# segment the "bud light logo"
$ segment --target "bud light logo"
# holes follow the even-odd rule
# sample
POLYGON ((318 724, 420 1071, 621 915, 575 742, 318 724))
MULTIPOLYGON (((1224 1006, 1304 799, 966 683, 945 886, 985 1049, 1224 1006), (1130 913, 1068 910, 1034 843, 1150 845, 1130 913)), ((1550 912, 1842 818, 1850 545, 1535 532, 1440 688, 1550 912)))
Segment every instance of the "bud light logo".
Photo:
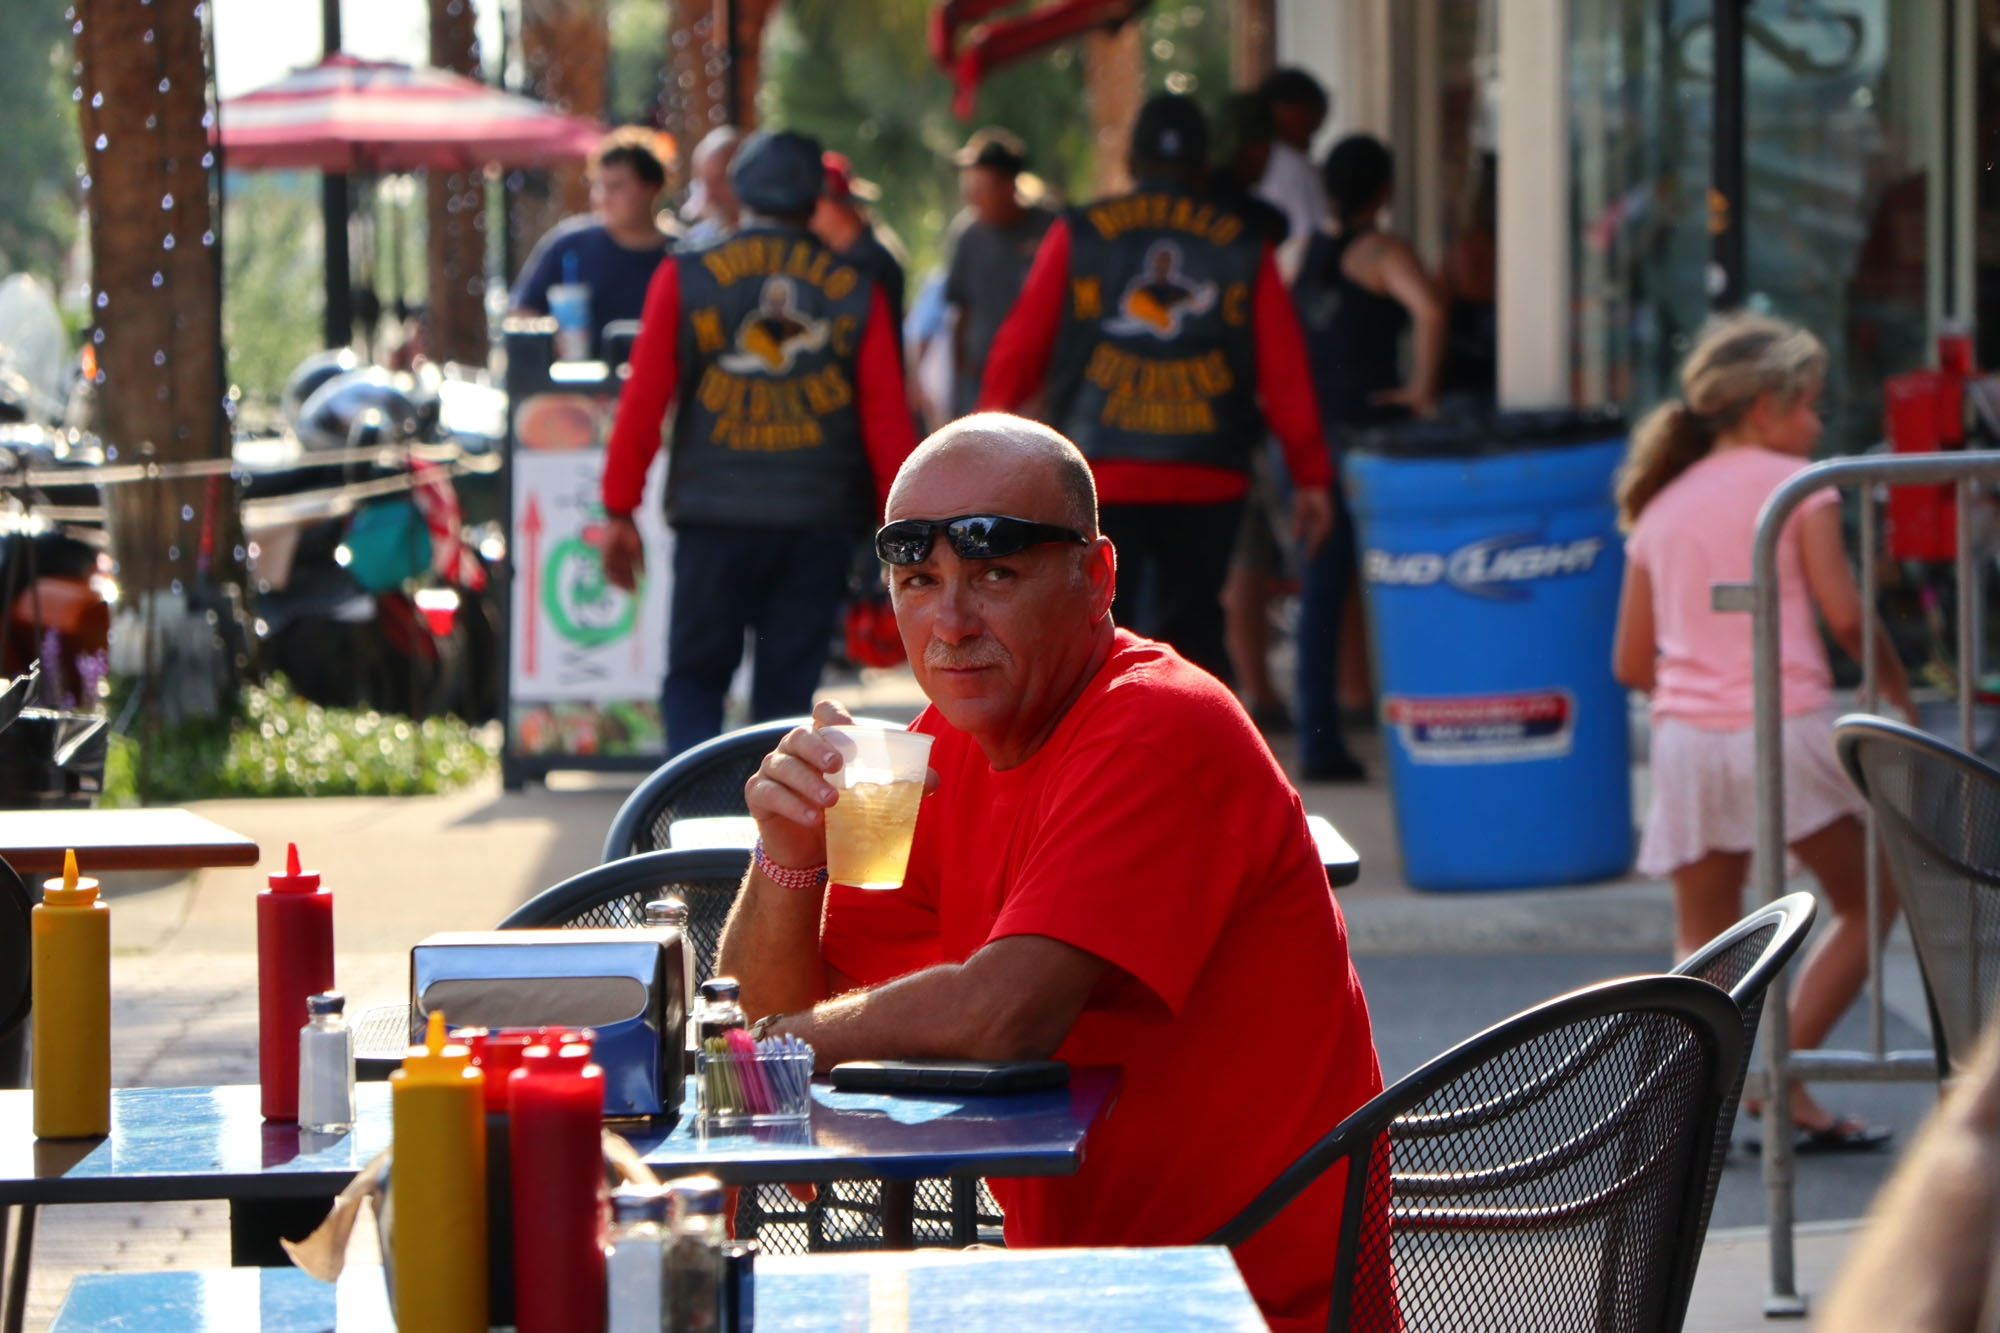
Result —
POLYGON ((1422 588, 1443 583, 1467 595, 1496 600, 1524 600, 1530 593, 1522 585, 1545 579, 1585 573, 1591 570, 1607 544, 1602 537, 1587 537, 1564 543, 1545 542, 1539 533, 1503 535, 1466 544, 1448 555, 1424 552, 1398 554, 1371 548, 1365 555, 1365 573, 1368 583, 1394 587, 1422 588))

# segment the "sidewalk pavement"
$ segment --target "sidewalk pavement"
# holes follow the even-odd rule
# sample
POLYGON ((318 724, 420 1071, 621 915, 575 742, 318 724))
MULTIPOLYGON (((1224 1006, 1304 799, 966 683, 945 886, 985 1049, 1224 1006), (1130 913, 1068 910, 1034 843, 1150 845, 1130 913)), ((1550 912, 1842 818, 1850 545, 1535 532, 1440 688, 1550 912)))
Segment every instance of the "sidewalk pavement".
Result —
POLYGON ((1808 1318, 1796 1321, 1765 1320, 1761 1312, 1768 1274, 1766 1234, 1761 1226, 1714 1231, 1707 1236, 1684 1328, 1690 1333, 1787 1333, 1811 1329, 1814 1298, 1825 1299, 1842 1260, 1862 1228, 1857 1221, 1800 1224, 1795 1233, 1795 1270, 1799 1289, 1808 1295, 1808 1318))
MULTIPOLYGON (((439 797, 216 801, 196 804, 200 813, 257 840, 265 854, 260 868, 207 870, 183 877, 126 875, 103 877, 113 915, 114 1079, 123 1086, 255 1081, 256 1075, 254 896, 293 840, 336 897, 337 980, 353 1011, 407 999, 408 949, 433 931, 488 927, 542 888, 598 863, 603 835, 635 777, 557 773, 547 786, 507 794, 495 780, 439 797)), ((1665 885, 1640 881, 1496 894, 1426 895, 1400 882, 1391 805, 1375 736, 1361 736, 1356 747, 1378 777, 1370 785, 1307 785, 1302 792, 1309 811, 1327 816, 1362 855, 1361 878, 1340 894, 1356 954, 1621 952, 1671 955, 1672 907, 1665 885)), ((227 1205, 71 1206, 42 1211, 27 1326, 45 1328, 75 1272, 227 1265, 227 1205)), ((1758 1328, 1763 1256, 1761 1233, 1728 1232, 1711 1237, 1691 1329, 1758 1328)), ((907 720, 923 704, 907 672, 869 672, 862 681, 831 689, 857 713, 907 720)), ((1845 1232, 1801 1232, 1801 1266, 1810 1290, 1823 1290, 1845 1232)), ((1273 748, 1289 762, 1290 741, 1279 736, 1273 748)))

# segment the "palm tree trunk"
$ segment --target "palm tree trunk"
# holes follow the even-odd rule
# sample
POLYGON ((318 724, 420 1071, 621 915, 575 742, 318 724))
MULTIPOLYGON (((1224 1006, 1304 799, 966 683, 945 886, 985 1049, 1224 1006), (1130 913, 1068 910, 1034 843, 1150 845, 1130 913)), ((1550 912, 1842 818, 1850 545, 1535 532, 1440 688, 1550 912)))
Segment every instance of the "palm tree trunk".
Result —
POLYGON ((1276 28, 1274 0, 1237 0, 1233 15, 1232 65, 1235 85, 1240 88, 1254 88, 1274 69, 1276 28))
MULTIPOLYGON (((722 74, 727 62, 727 43, 721 39, 723 4, 718 0, 671 0, 667 57, 669 90, 666 127, 680 145, 684 160, 704 135, 728 121, 727 87, 722 74)), ((737 102, 740 127, 747 130, 757 124, 756 94, 760 84, 761 40, 770 15, 777 7, 778 0, 733 0, 737 34, 737 102)))
POLYGON ((1094 146, 1094 188, 1101 198, 1130 188, 1128 161, 1131 129, 1145 94, 1143 36, 1140 22, 1129 21, 1114 31, 1093 30, 1084 37, 1085 68, 1094 146))
MULTIPOLYGON (((122 461, 148 457, 164 463, 226 456, 220 338, 220 273, 211 186, 214 161, 207 140, 206 52, 201 0, 156 0, 141 6, 122 0, 74 0, 94 296, 99 427, 122 461)), ((130 593, 195 588, 197 573, 221 575, 234 544, 227 485, 191 480, 110 487, 110 528, 123 586, 130 593)))
MULTIPOLYGON (((606 76, 610 58, 606 0, 521 0, 521 33, 523 62, 529 94, 561 110, 601 121, 607 106, 606 76)), ((561 218, 590 210, 587 166, 579 161, 553 166, 547 173, 548 189, 540 198, 526 192, 516 197, 514 216, 517 241, 524 252, 561 218)))
MULTIPOLYGON (((486 183, 483 171, 463 172, 427 171, 428 352, 434 360, 487 365, 489 345, 485 308, 486 183)), ((431 65, 477 79, 481 74, 473 0, 429 0, 429 44, 431 65)))

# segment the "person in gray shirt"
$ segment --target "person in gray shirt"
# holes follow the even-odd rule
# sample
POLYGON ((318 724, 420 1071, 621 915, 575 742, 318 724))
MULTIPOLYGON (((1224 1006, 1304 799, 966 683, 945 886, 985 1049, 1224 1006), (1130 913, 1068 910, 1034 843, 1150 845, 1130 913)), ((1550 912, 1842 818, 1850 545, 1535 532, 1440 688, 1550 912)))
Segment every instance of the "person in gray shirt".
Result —
POLYGON ((1040 241, 1055 216, 1051 210, 1022 196, 1019 178, 1028 165, 1024 146, 1018 138, 1002 128, 984 128, 975 133, 954 159, 960 170, 961 193, 968 210, 955 230, 944 298, 955 309, 953 401, 957 415, 970 414, 978 398, 983 368, 993 340, 1021 291, 1040 241))

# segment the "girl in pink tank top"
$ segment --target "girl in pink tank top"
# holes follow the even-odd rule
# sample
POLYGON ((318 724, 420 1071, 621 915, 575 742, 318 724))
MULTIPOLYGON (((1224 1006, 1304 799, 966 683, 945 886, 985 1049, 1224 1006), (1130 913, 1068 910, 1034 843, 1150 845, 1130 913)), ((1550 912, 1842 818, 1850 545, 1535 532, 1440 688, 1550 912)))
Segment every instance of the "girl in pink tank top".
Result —
MULTIPOLYGON (((1737 920, 1754 842, 1751 619, 1711 609, 1713 584, 1749 581, 1757 513, 1774 490, 1806 465, 1822 427, 1816 410, 1827 359, 1819 341, 1801 328, 1764 316, 1737 316, 1713 324, 1681 368, 1682 397, 1651 412, 1637 430, 1617 488, 1628 556, 1614 649, 1614 669, 1620 681, 1651 696, 1653 796, 1640 847, 1639 870, 1671 879, 1675 891, 1677 954, 1684 958, 1737 920)), ((1779 582, 1785 826, 1789 848, 1817 877, 1835 917, 1799 969, 1789 1028, 1793 1049, 1815 1048, 1858 993, 1866 974, 1864 801, 1837 764, 1832 743, 1832 680, 1814 611, 1845 651, 1860 656, 1862 609, 1843 545, 1837 494, 1828 488, 1795 509, 1780 542, 1779 582)), ((1801 1087, 1794 1087, 1791 1106, 1801 1152, 1870 1149, 1886 1141, 1889 1133, 1826 1111, 1801 1087)), ((1909 714, 1911 700, 1901 664, 1883 636, 1882 685, 1887 697, 1909 714)), ((1885 878, 1884 895, 1892 920, 1897 899, 1885 878)))

